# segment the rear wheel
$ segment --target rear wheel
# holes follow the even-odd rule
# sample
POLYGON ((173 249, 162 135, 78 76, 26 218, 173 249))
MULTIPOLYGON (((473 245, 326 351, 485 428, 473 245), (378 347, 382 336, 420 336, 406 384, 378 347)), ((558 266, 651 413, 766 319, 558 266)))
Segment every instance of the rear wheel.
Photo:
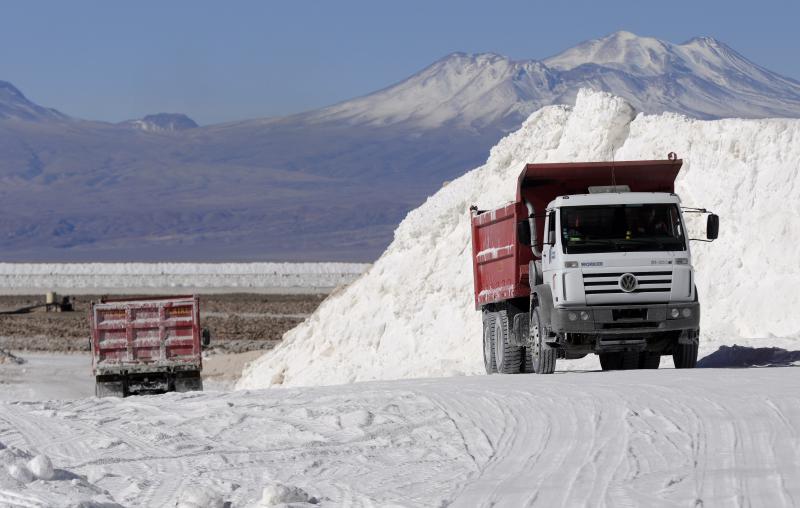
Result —
POLYGON ((125 396, 125 383, 123 378, 114 378, 110 379, 102 376, 96 376, 95 393, 96 397, 119 397, 121 398, 125 396))
POLYGON ((529 346, 523 348, 523 358, 522 373, 535 373, 533 366, 533 360, 532 358, 533 348, 529 346))
POLYGON ((494 347, 494 337, 495 317, 493 312, 487 312, 483 320, 483 354, 485 369, 487 374, 492 374, 497 372, 494 347))
POLYGON ((510 344, 509 339, 509 333, 510 329, 507 311, 503 310, 495 313, 494 332, 493 336, 496 368, 498 373, 509 374, 515 374, 520 372, 522 360, 522 355, 523 351, 521 347, 510 344))
POLYGON ((696 366, 698 353, 698 344, 675 344, 673 352, 673 360, 675 368, 679 369, 686 368, 693 368, 696 366))
POLYGON ((177 375, 174 381, 174 387, 176 392, 203 391, 203 386, 201 374, 197 371, 193 371, 191 372, 181 373, 177 375))
POLYGON ((555 370, 557 350, 546 344, 539 308, 535 306, 531 311, 530 331, 531 337, 531 347, 529 347, 526 355, 533 371, 538 374, 552 374, 555 370))

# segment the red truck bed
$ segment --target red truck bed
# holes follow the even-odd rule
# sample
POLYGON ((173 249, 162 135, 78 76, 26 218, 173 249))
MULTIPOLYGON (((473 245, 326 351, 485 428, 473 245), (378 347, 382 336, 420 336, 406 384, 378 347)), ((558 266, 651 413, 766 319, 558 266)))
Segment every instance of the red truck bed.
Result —
POLYGON ((93 363, 95 370, 133 370, 137 371, 177 367, 194 367, 199 369, 202 365, 199 319, 199 303, 197 297, 187 296, 161 298, 106 300, 92 304, 90 317, 92 339, 93 363))
POLYGON ((170 296, 166 297, 152 297, 117 300, 106 299, 92 303, 90 312, 91 346, 93 357, 93 368, 96 379, 96 395, 101 396, 124 396, 132 393, 151 392, 202 390, 202 344, 210 338, 205 331, 201 332, 199 316, 199 299, 195 296, 170 296))
POLYGON ((541 246, 544 226, 544 212, 547 205, 558 196, 588 193, 589 186, 627 185, 632 192, 674 192, 674 181, 682 165, 681 159, 663 160, 532 164, 527 164, 520 173, 517 184, 517 201, 491 211, 480 211, 473 208, 471 218, 475 307, 479 310, 484 305, 510 299, 530 296, 530 288, 528 279, 529 263, 534 258, 531 247, 519 241, 520 223, 527 222, 529 214, 526 203, 533 206, 536 225, 536 244, 541 246))

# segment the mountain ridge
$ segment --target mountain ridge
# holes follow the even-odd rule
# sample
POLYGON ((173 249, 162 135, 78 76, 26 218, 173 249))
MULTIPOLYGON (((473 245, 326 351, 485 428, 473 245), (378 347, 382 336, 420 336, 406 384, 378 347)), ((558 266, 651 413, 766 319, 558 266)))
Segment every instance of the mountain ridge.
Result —
POLYGON ((604 38, 585 42, 543 60, 514 60, 495 53, 450 53, 405 79, 372 93, 320 109, 282 117, 258 118, 199 127, 183 114, 152 115, 119 124, 76 119, 28 101, 13 85, 0 83, 0 194, 8 212, 0 226, 0 248, 7 260, 75 261, 110 260, 250 260, 371 261, 384 249, 400 219, 446 181, 485 161, 490 148, 534 111, 549 104, 572 104, 580 88, 602 90, 623 97, 642 113, 672 111, 700 118, 785 116, 800 117, 800 83, 756 65, 713 38, 694 38, 680 45, 618 31, 604 38))

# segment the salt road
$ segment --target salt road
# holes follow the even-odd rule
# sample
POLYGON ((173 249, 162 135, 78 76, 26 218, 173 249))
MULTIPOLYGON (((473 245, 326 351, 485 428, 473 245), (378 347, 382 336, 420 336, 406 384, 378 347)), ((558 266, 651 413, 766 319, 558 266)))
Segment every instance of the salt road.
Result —
POLYGON ((263 506, 279 502, 356 506, 767 506, 800 506, 800 375, 796 367, 719 369, 557 373, 553 375, 478 376, 360 383, 342 386, 227 392, 211 392, 111 399, 88 398, 71 401, 3 402, 0 410, 0 505, 65 506, 86 502, 88 506, 223 506, 263 506), (8 471, 43 453, 56 468, 52 480, 15 480, 8 471))

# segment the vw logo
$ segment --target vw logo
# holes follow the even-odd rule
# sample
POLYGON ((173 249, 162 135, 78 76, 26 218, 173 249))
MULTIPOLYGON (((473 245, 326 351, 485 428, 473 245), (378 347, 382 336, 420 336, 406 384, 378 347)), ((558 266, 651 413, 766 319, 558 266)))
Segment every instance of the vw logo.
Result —
POLYGON ((634 275, 630 273, 625 273, 620 277, 619 281, 619 285, 622 291, 630 293, 634 291, 638 285, 638 281, 634 275))

